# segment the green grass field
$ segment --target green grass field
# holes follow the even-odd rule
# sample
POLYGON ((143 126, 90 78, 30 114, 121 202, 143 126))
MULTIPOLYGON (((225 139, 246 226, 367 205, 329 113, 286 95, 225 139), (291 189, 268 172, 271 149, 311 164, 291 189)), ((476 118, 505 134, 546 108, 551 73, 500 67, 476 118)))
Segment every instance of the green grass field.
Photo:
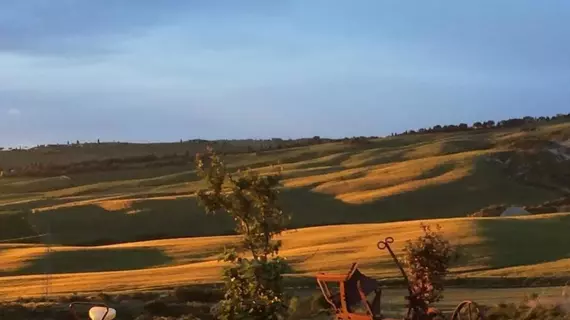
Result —
MULTIPOLYGON (((374 242, 387 235, 395 236, 400 243, 419 232, 418 220, 439 219, 452 240, 465 246, 470 256, 454 272, 458 278, 570 277, 570 251, 562 245, 569 226, 568 215, 548 215, 516 219, 466 219, 466 215, 491 204, 532 205, 560 197, 564 191, 525 183, 511 177, 489 157, 513 150, 513 143, 532 138, 548 139, 569 136, 570 122, 540 126, 537 131, 524 132, 519 129, 403 136, 376 139, 363 143, 334 142, 301 147, 226 155, 224 159, 230 168, 250 167, 264 174, 282 166, 283 172, 282 206, 293 215, 291 231, 284 235, 285 247, 283 254, 291 259, 296 269, 295 277, 307 277, 320 270, 341 271, 349 267, 351 262, 358 260, 366 271, 377 277, 394 277, 396 272, 387 256, 375 249, 374 242)), ((213 259, 224 245, 232 242, 233 221, 224 215, 208 216, 196 203, 195 192, 202 187, 191 164, 183 165, 139 167, 109 171, 99 171, 48 177, 0 177, 0 239, 27 237, 50 232, 55 251, 47 256, 43 244, 47 238, 37 239, 40 244, 0 244, 0 296, 11 297, 41 292, 44 271, 49 260, 54 292, 67 293, 79 291, 132 289, 216 281, 221 266, 213 259)), ((70 163, 114 157, 203 151, 205 144, 172 143, 139 145, 95 144, 85 147, 49 148, 42 150, 0 152, 0 166, 8 168, 19 163, 70 163)), ((255 142, 224 144, 224 150, 243 149, 255 142)))

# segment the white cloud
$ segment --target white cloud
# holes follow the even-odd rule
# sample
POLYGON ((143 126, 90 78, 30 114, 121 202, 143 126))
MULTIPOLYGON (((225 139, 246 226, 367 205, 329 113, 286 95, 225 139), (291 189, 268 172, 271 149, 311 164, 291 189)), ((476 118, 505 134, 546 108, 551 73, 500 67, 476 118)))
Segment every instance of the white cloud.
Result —
POLYGON ((21 111, 19 109, 15 108, 11 108, 7 111, 8 115, 16 116, 21 114, 21 111))

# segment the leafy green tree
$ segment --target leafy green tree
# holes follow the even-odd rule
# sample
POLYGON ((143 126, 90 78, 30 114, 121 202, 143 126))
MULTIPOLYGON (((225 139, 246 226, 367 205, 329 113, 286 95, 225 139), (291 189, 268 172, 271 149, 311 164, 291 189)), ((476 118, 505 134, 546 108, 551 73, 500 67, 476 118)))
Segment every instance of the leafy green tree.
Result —
POLYGON ((206 182, 208 187, 198 192, 199 203, 209 214, 221 211, 228 213, 236 222, 236 232, 242 236, 242 243, 235 248, 226 248, 220 258, 232 265, 224 270, 225 293, 224 298, 216 307, 215 313, 218 318, 226 320, 256 319, 283 319, 287 312, 287 304, 282 285, 282 275, 290 270, 288 264, 278 254, 282 242, 273 238, 283 232, 290 218, 279 206, 278 198, 281 173, 270 175, 260 175, 250 170, 245 172, 239 171, 235 174, 230 173, 221 159, 210 147, 206 155, 196 155, 196 163, 199 174, 206 182))

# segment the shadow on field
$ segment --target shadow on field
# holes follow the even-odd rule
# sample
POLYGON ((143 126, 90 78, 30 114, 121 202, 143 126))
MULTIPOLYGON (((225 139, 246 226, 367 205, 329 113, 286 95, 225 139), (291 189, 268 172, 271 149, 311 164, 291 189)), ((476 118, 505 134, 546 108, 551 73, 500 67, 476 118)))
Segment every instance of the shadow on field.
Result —
MULTIPOLYGON (((500 203, 509 203, 522 205, 527 204, 539 203, 546 200, 558 197, 558 193, 519 184, 509 179, 496 167, 479 159, 475 165, 474 171, 469 175, 461 179, 448 183, 428 186, 412 191, 390 196, 371 203, 357 204, 349 204, 337 199, 333 196, 312 191, 308 188, 283 189, 282 195, 283 203, 286 210, 293 213, 292 222, 295 227, 301 227, 334 224, 388 222, 407 220, 459 217, 463 217, 488 205, 500 203)), ((449 169, 445 165, 437 169, 435 173, 449 169)))
POLYGON ((368 166, 385 164, 408 160, 409 160, 406 156, 409 151, 408 149, 387 150, 383 148, 379 148, 377 149, 368 150, 366 151, 354 156, 350 159, 346 159, 342 164, 348 167, 368 166))
POLYGON ((442 147, 441 152, 443 154, 450 154, 478 150, 486 150, 491 148, 495 145, 487 138, 478 137, 478 139, 474 139, 471 137, 465 137, 463 138, 456 138, 451 140, 445 141, 442 147))
MULTIPOLYGON (((390 196, 371 203, 357 204, 349 204, 337 199, 333 196, 313 191, 309 188, 284 188, 281 193, 283 209, 292 214, 291 228, 337 224, 371 223, 438 218, 462 217, 483 207, 493 204, 502 203, 523 205, 538 203, 558 197, 558 193, 523 185, 507 178, 499 168, 480 159, 471 174, 459 180, 448 183, 428 186, 415 190, 390 196)), ((194 197, 172 197, 160 199, 138 199, 131 203, 129 207, 111 211, 96 205, 87 205, 56 209, 30 215, 30 220, 40 232, 46 232, 48 220, 55 243, 67 245, 94 245, 178 237, 221 235, 233 234, 234 222, 227 214, 207 215, 203 208, 199 207, 194 197)), ((445 165, 430 174, 437 174, 448 169, 445 165)), ((10 220, 9 224, 22 224, 23 222, 10 220)), ((9 233, 10 227, 5 224, 4 232, 9 233)))
POLYGON ((17 270, 9 272, 0 272, 1 276, 19 275, 42 274, 48 270, 53 274, 70 273, 93 272, 116 271, 141 269, 165 265, 171 263, 172 259, 166 255, 160 250, 153 248, 107 248, 103 249, 95 249, 75 251, 55 251, 31 261, 25 266, 17 270))
POLYGON ((48 223, 53 236, 53 243, 64 245, 101 245, 115 243, 192 236, 202 236, 220 234, 231 234, 233 230, 233 222, 227 214, 206 215, 202 208, 198 207, 195 198, 174 198, 172 199, 154 199, 135 202, 130 207, 115 211, 109 211, 97 205, 91 205, 63 208, 31 215, 29 220, 41 230, 47 230, 48 223))
POLYGON ((555 261, 565 257, 570 258, 570 248, 565 244, 570 244, 570 215, 556 215, 551 217, 539 220, 535 219, 484 219, 476 221, 479 234, 485 238, 484 243, 488 252, 492 252, 489 263, 491 267, 497 268, 521 265, 527 265, 555 261))

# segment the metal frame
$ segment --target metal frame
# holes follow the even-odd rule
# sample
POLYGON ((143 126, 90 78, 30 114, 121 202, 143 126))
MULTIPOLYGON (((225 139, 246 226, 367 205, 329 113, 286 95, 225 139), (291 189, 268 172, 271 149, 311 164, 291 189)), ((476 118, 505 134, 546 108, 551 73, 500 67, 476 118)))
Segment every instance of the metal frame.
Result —
POLYGON ((426 317, 433 317, 441 313, 440 311, 434 308, 427 307, 417 296, 413 291, 407 274, 402 266, 391 248, 390 244, 394 242, 394 240, 392 237, 388 237, 382 240, 377 243, 377 248, 381 250, 388 250, 389 254, 390 254, 401 273, 406 282, 408 294, 405 298, 408 302, 408 311, 405 319, 422 319, 426 317))
POLYGON ((350 307, 347 303, 346 290, 346 284, 357 270, 357 263, 353 263, 347 275, 337 274, 318 273, 316 279, 326 301, 333 309, 338 320, 372 320, 381 319, 374 314, 375 309, 379 309, 380 306, 381 290, 376 290, 373 304, 371 305, 368 300, 359 280, 356 284, 359 297, 361 302, 364 306, 366 310, 366 314, 354 313, 350 311, 350 307), (332 294, 327 284, 327 283, 335 282, 339 284, 339 293, 338 293, 339 303, 334 303, 335 295, 332 294))
MULTIPOLYGON (((381 290, 376 290, 377 296, 372 307, 366 298, 366 295, 362 289, 359 280, 357 283, 358 292, 361 300, 367 309, 365 314, 361 314, 351 313, 347 304, 346 293, 346 283, 357 270, 357 264, 354 262, 351 268, 347 275, 318 273, 316 279, 325 299, 333 309, 338 320, 372 320, 383 319, 382 315, 376 315, 372 312, 380 312, 380 304, 381 290), (327 286, 326 282, 338 282, 340 291, 337 297, 335 297, 327 286), (335 303, 334 298, 339 298, 339 303, 335 303)), ((397 266, 406 282, 408 294, 405 298, 408 301, 407 306, 408 310, 404 320, 430 320, 439 317, 444 318, 442 312, 436 308, 430 307, 423 302, 413 290, 408 276, 390 246, 394 241, 393 237, 388 237, 376 243, 379 250, 387 250, 397 266)), ((460 313, 466 309, 469 311, 469 320, 480 320, 484 319, 482 311, 477 304, 470 300, 466 300, 459 304, 454 311, 451 318, 453 320, 460 320, 460 313), (472 310, 475 309, 476 319, 472 319, 472 310)))

